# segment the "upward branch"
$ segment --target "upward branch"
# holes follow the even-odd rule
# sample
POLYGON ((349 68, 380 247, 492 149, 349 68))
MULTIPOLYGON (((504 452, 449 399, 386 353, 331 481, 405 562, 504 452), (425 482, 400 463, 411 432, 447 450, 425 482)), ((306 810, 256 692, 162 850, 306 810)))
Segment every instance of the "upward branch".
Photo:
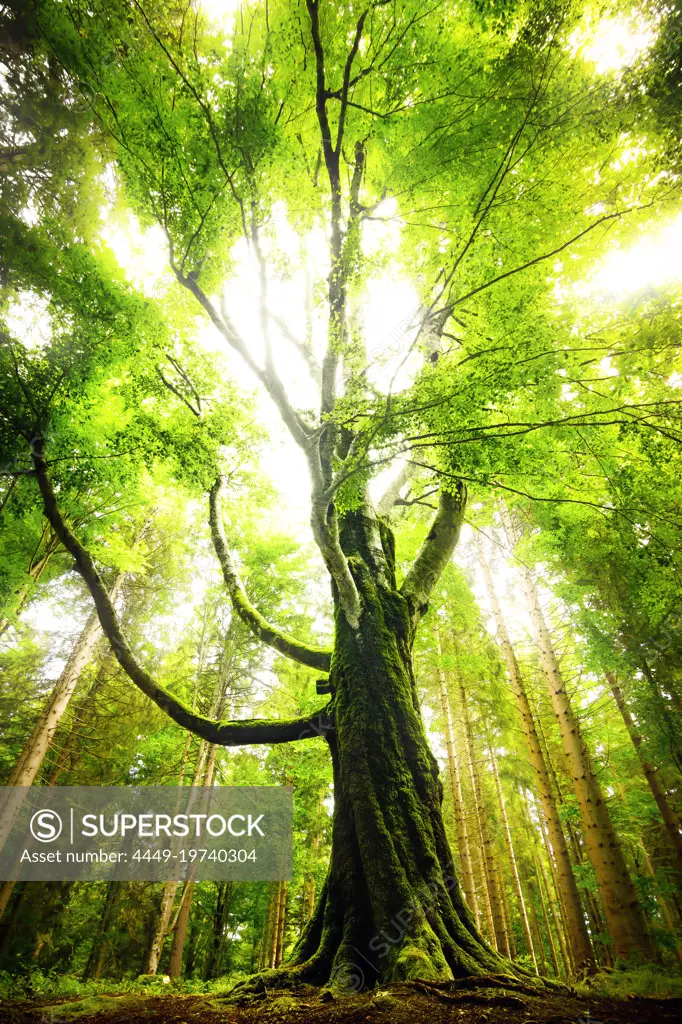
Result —
POLYGON ((222 487, 222 478, 218 478, 210 493, 210 524, 213 543, 221 567, 224 580, 234 608, 241 619, 260 640, 287 657, 307 666, 326 672, 330 669, 331 651, 306 645, 272 626, 267 621, 250 602, 232 560, 228 549, 220 515, 219 500, 222 487))
POLYGON ((410 605, 413 618, 416 622, 427 610, 430 593, 444 570, 453 553, 458 540, 463 520, 467 497, 466 485, 461 481, 457 481, 457 490, 454 494, 441 491, 438 510, 434 518, 428 534, 401 588, 401 592, 410 605))
POLYGON ((315 724, 326 720, 326 708, 294 720, 265 720, 219 721, 199 715, 157 683, 136 659, 121 628, 116 612, 91 556, 67 524, 60 512, 48 473, 42 440, 35 440, 32 455, 35 472, 43 501, 45 514, 59 540, 74 558, 77 570, 85 582, 94 601, 100 624, 120 665, 134 684, 178 724, 212 743, 228 746, 253 743, 276 743, 292 741, 318 735, 324 731, 315 724))

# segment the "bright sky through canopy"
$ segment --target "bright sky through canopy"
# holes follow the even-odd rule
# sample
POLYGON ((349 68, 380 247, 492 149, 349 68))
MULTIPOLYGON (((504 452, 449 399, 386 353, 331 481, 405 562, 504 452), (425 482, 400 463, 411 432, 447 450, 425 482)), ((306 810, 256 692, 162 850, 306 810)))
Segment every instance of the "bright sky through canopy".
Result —
POLYGON ((604 74, 617 71, 630 65, 644 53, 653 43, 656 37, 656 28, 639 15, 633 12, 629 16, 605 17, 595 23, 589 20, 572 34, 569 41, 573 52, 579 52, 584 60, 593 63, 598 74, 604 74))

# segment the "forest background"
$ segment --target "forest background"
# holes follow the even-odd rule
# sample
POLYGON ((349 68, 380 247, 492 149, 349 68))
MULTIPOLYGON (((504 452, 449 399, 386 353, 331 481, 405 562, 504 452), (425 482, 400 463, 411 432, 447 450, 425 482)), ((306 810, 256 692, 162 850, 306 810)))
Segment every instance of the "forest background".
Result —
MULTIPOLYGON (((494 963, 488 949, 533 974, 563 978, 636 964, 655 989, 682 961, 680 462, 680 273, 682 246, 679 180, 680 10, 667 4, 369 3, 366 8, 320 3, 236 4, 34 2, 2 5, 0 323, 0 774, 4 785, 293 785, 295 874, 288 883, 3 883, 0 889, 0 991, 13 994, 166 974, 197 988, 292 963, 318 965, 320 982, 351 993, 385 979, 494 963), (325 877, 343 843, 338 805, 357 807, 348 775, 353 758, 391 804, 381 768, 418 791, 423 765, 404 764, 376 737, 420 727, 406 715, 396 650, 403 659, 442 779, 444 828, 462 891, 465 939, 444 912, 425 913, 439 952, 413 923, 399 925, 381 885, 417 892, 415 878, 374 879, 357 834, 359 870, 375 902, 358 935, 382 936, 389 953, 365 961, 349 952, 344 925, 316 934, 315 909, 339 910, 325 877), (378 681, 397 673, 391 700, 364 709, 349 641, 377 617, 363 565, 394 638, 409 634, 411 651, 369 646, 378 681), (374 741, 375 766, 357 760, 357 722, 374 741), (407 604, 402 626, 388 617, 388 591, 407 604), (306 742, 287 742, 303 723, 317 723, 306 742), (237 723, 265 721, 247 736, 237 723)), ((431 849, 431 832, 404 849, 431 849)))

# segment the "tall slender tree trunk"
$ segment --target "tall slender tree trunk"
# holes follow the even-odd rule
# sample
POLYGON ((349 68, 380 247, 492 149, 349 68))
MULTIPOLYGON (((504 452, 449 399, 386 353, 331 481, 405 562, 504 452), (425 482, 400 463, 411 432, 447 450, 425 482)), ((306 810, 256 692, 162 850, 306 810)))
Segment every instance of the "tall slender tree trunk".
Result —
POLYGON ((567 767, 572 779, 581 814, 589 856, 597 875, 603 897, 609 931, 618 957, 626 960, 639 956, 648 959, 653 958, 653 949, 641 908, 631 879, 599 784, 594 772, 591 759, 566 690, 549 632, 539 602, 536 587, 528 569, 521 564, 520 569, 535 640, 560 732, 567 767))
POLYGON ((217 892, 216 909, 209 947, 204 968, 204 979, 209 980, 219 977, 221 972, 228 920, 234 892, 234 883, 230 881, 217 882, 217 892))
POLYGON ((547 899, 543 889, 542 878, 538 857, 534 855, 533 859, 539 902, 544 923, 545 933, 547 937, 552 965, 555 976, 558 978, 560 974, 556 948, 549 919, 547 908, 547 899))
POLYGON ((564 968, 565 975, 569 976, 571 972, 571 964, 567 953, 563 935, 563 929, 551 891, 542 855, 542 853, 539 853, 537 860, 541 875, 541 882, 549 914, 552 922, 564 968))
POLYGON ((287 882, 283 880, 280 884, 279 896, 278 925, 276 939, 275 954, 273 967, 278 967, 282 961, 283 957, 285 929, 286 925, 287 905, 287 882))
POLYGON ((636 726, 635 722, 626 702, 621 686, 613 673, 605 672, 606 678, 615 701, 641 764, 642 770, 663 820, 667 835, 676 857, 678 870, 682 870, 682 827, 678 816, 671 806, 660 782, 657 768, 647 760, 643 745, 643 739, 636 726))
MULTIPOLYGON (((169 975, 173 978, 179 977, 182 971, 183 954, 191 912, 195 881, 190 876, 184 883, 180 904, 173 927, 173 935, 169 957, 169 975)), ((165 938, 168 932, 174 903, 179 885, 179 881, 168 881, 164 886, 159 914, 147 964, 147 973, 155 974, 158 968, 165 938)), ((212 786, 214 777, 217 747, 201 738, 198 748, 192 783, 193 787, 212 786)), ((228 657, 232 641, 232 622, 225 636, 218 675, 211 698, 209 713, 214 716, 222 712, 229 680, 227 671, 228 657)), ((190 736, 184 754, 179 786, 183 786, 187 763, 190 736)), ((203 666, 206 652, 204 633, 199 654, 199 675, 203 666)), ((195 691, 194 704, 198 697, 195 691)))
POLYGON ((23 609, 32 591, 34 585, 39 579, 53 555, 59 548, 60 544, 56 536, 45 522, 38 545, 31 558, 27 574, 29 578, 15 593, 15 598, 11 612, 0 617, 0 638, 6 633, 23 609), (38 554, 42 546, 43 552, 38 554))
MULTIPOLYGON (((678 962, 682 963, 682 943, 677 937, 677 929, 672 915, 666 899, 662 895, 657 894, 656 899, 661 909, 666 929, 675 942, 675 954, 678 962)), ((644 858, 645 868, 649 876, 656 882, 656 877, 652 862, 648 852, 643 842, 640 837, 640 844, 644 858)))
POLYGON ((468 830, 463 797, 459 762, 455 742, 452 715, 446 676, 442 661, 442 653, 440 639, 437 634, 439 665, 440 698, 445 727, 445 733, 448 763, 448 778, 451 792, 462 875, 462 885, 467 902, 478 925, 480 926, 473 874, 468 830))
POLYGON ((552 882, 552 887, 556 900, 558 911, 557 927, 561 949, 562 957, 567 966, 567 974, 574 974, 576 970, 568 940, 568 934, 565 910, 562 903, 560 888, 558 884, 556 867, 544 820, 540 816, 540 828, 552 882))
POLYGON ((504 919, 504 913, 494 858, 493 841, 488 814, 486 810, 480 776, 480 772, 474 770, 473 761, 473 733, 464 686, 460 682, 460 704, 469 755, 475 809, 478 823, 486 882, 490 900, 495 943, 498 951, 507 958, 510 954, 504 919))
MULTIPOLYGON (((67 709, 84 669, 91 660, 95 647, 102 636, 96 611, 89 616, 50 695, 47 705, 34 726, 30 735, 19 756, 6 785, 16 791, 5 794, 0 821, 0 848, 5 843, 24 797, 22 789, 31 786, 42 766, 52 739, 67 709)), ((0 887, 0 918, 5 913, 15 883, 11 880, 5 880, 0 887)), ((115 600, 120 590, 124 575, 118 574, 109 592, 111 600, 115 600)))
POLYGON ((123 882, 118 881, 107 882, 105 902, 98 923, 94 941, 90 952, 88 961, 83 976, 84 980, 98 980, 101 975, 105 962, 107 936, 118 901, 123 882))
MULTIPOLYGON (((6 785, 14 787, 24 787, 32 785, 48 750, 50 742, 65 712, 84 669, 90 662, 95 646, 101 635, 101 630, 96 612, 92 612, 71 652, 65 665, 51 693, 47 706, 36 723, 18 759, 14 769, 6 785)), ((119 573, 109 592, 110 600, 115 600, 120 590, 123 576, 119 573)))
POLYGON ((281 893, 282 882, 278 882, 276 886, 273 895, 271 929, 269 937, 268 956, 268 966, 274 969, 277 965, 277 956, 280 928, 280 917, 282 908, 281 893))
MULTIPOLYGON (((187 935, 188 926, 190 921, 195 885, 194 877, 188 877, 184 882, 180 906, 173 930, 173 936, 170 953, 168 974, 172 978, 179 978, 182 972, 183 953, 187 935)), ((199 745, 193 785, 198 786, 210 787, 213 783, 217 748, 215 744, 211 744, 202 739, 199 745)), ((219 702, 214 693, 213 708, 218 707, 219 702)))
POLYGON ((579 895, 546 761, 543 753, 523 678, 520 671, 495 589, 491 572, 478 537, 479 556, 512 691, 522 723, 530 763, 534 773, 542 810, 549 831, 551 844, 557 864, 558 881, 566 911, 568 933, 573 959, 577 966, 585 966, 592 962, 593 954, 583 914, 579 895))
POLYGON ((491 745, 490 754, 505 840, 517 904, 527 949, 536 973, 537 973, 537 964, 524 895, 522 887, 512 840, 511 832, 496 758, 491 745))
POLYGON ((191 878, 184 881, 180 906, 176 919, 169 958, 168 973, 173 980, 180 977, 182 973, 183 955, 192 906, 192 902, 195 884, 195 880, 191 878))
POLYGON ((532 924, 535 935, 534 945, 539 966, 540 973, 544 975, 547 973, 547 963, 543 938, 543 934, 538 917, 537 913, 535 900, 533 898, 532 887, 529 882, 527 886, 530 896, 529 900, 530 914, 530 920, 532 924))
MULTIPOLYGON (((311 870, 304 881, 304 889, 302 895, 302 910, 303 924, 312 918, 315 906, 316 883, 314 870, 311 870)), ((321 822, 323 810, 323 792, 320 790, 313 832, 311 851, 311 862, 314 866, 318 860, 321 838, 321 822)))
MULTIPOLYGON (((460 707, 461 734, 468 773, 471 799, 472 839, 470 846, 474 891, 482 928, 492 944, 496 943, 495 932, 491 901, 485 868, 484 855, 484 847, 481 826, 481 818, 476 786, 476 770, 470 730, 466 728, 466 713, 464 708, 460 707)), ((460 705, 464 694, 463 687, 459 687, 460 705)))

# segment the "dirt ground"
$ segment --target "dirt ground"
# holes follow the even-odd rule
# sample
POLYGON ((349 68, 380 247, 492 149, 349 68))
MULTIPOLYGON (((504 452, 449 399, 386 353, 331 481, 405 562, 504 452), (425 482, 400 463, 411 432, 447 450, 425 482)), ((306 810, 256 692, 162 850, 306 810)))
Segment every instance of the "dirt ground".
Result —
POLYGON ((554 992, 538 995, 529 990, 507 989, 501 981, 488 984, 467 984, 427 985, 419 982, 394 984, 371 992, 336 998, 317 989, 303 988, 293 994, 263 994, 243 1006, 232 1005, 224 997, 177 994, 100 996, 59 1002, 14 1002, 0 1007, 0 1024, 188 1024, 330 1024, 503 1024, 626 1024, 664 1024, 682 1021, 682 999, 661 1000, 642 998, 611 1000, 579 997, 567 992, 554 992))

